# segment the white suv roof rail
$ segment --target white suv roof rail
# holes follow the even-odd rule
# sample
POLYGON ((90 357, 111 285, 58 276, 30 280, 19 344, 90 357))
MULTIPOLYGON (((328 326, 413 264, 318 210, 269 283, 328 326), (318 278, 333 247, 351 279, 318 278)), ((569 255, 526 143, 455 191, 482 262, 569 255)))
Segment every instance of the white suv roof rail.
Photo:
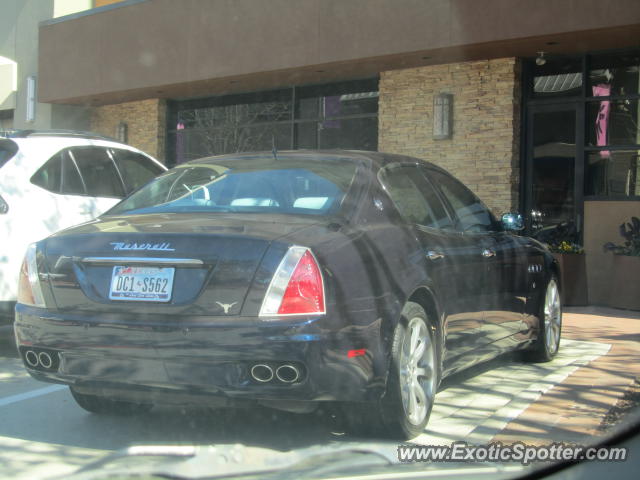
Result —
POLYGON ((68 137, 90 139, 114 141, 114 142, 123 143, 114 138, 90 132, 73 130, 64 130, 60 129, 54 130, 30 130, 0 130, 0 137, 13 138, 24 138, 46 136, 68 137))

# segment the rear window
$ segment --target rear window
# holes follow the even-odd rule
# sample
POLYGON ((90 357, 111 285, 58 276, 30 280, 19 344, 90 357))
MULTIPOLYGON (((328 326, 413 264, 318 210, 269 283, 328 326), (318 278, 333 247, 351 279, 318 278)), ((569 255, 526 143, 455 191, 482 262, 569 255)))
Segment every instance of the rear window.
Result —
POLYGON ((225 162, 221 164, 192 162, 173 169, 149 183, 109 211, 109 215, 129 213, 214 212, 269 213, 324 215, 339 209, 356 172, 356 165, 352 160, 336 158, 317 160, 251 158, 225 162))
POLYGON ((15 155, 18 150, 18 147, 16 143, 10 140, 0 140, 0 169, 5 164, 15 155))

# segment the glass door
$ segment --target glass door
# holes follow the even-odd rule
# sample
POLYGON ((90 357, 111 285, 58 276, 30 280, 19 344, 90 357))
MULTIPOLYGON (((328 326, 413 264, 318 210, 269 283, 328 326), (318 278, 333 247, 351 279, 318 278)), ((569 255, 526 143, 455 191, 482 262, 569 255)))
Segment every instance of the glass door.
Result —
POLYGON ((530 180, 526 183, 525 202, 529 233, 533 236, 547 243, 555 243, 555 239, 560 238, 579 243, 581 235, 583 167, 577 159, 581 158, 582 130, 578 128, 579 108, 575 102, 549 105, 535 105, 529 107, 528 116, 526 164, 526 177, 530 180))

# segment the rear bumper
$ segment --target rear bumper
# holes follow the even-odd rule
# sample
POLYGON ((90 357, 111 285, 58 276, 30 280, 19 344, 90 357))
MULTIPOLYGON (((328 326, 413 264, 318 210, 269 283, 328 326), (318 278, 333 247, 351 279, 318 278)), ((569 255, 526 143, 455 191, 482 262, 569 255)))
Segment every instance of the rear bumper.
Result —
POLYGON ((218 400, 299 401, 370 401, 380 397, 384 388, 387 364, 377 321, 335 330, 326 328, 330 322, 325 318, 264 322, 256 319, 220 317, 162 318, 156 315, 151 318, 112 316, 97 317, 54 313, 17 304, 14 326, 17 344, 27 369, 34 379, 72 385, 80 391, 98 393, 124 399, 132 395, 158 403, 191 397, 199 403, 218 400), (254 364, 266 364, 275 368, 284 363, 300 366, 301 378, 292 384, 277 380, 261 383, 251 378, 250 371, 254 364), (31 367, 26 363, 24 355, 28 350, 45 351, 55 357, 54 368, 31 367), (364 355, 348 356, 349 350, 366 350, 364 355))

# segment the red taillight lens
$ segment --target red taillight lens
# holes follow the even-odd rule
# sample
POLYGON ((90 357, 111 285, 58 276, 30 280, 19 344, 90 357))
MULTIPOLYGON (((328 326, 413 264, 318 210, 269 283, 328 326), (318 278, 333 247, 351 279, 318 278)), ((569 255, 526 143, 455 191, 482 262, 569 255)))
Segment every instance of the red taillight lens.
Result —
POLYGON ((290 279, 278 310, 278 314, 282 315, 291 314, 320 313, 324 313, 324 297, 322 277, 317 264, 311 253, 307 250, 298 263, 290 279))
POLYGON ((39 275, 37 267, 36 248, 35 243, 28 247, 26 255, 21 267, 20 271, 18 287, 17 302, 23 304, 40 307, 45 307, 44 299, 39 280, 39 275))
POLYGON ((276 270, 264 298, 259 317, 273 317, 289 315, 314 314, 325 314, 325 300, 323 279, 318 263, 311 251, 307 247, 291 246, 285 255, 276 270))
POLYGON ((17 302, 24 304, 33 305, 35 302, 32 291, 31 286, 29 282, 28 269, 26 260, 24 260, 21 266, 19 277, 17 298, 17 302))

